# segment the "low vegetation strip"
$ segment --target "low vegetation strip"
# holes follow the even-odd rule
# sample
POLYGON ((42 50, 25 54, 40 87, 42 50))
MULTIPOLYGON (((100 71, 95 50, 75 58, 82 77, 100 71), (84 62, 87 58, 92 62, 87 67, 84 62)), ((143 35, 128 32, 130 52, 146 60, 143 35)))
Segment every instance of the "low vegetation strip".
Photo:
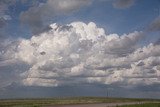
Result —
POLYGON ((129 105, 117 106, 118 107, 160 107, 160 103, 145 103, 143 104, 139 104, 129 105))
POLYGON ((20 99, 14 100, 16 99, 10 100, 0 100, 0 107, 42 107, 52 105, 61 105, 78 104, 86 104, 103 103, 113 103, 122 102, 120 103, 125 102, 136 102, 153 101, 157 101, 159 100, 143 99, 136 99, 120 98, 113 98, 97 97, 77 97, 73 98, 62 98, 46 99, 20 99))

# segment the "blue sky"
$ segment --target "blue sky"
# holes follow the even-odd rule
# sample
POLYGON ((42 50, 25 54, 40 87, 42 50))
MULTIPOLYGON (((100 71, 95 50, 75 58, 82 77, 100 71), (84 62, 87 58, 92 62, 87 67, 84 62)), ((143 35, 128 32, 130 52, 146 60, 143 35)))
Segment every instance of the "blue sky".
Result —
POLYGON ((109 88, 111 97, 127 97, 150 98, 160 98, 159 90, 160 90, 160 54, 160 0, 1 0, 0 3, 0 92, 0 98, 21 98, 46 97, 69 96, 106 96, 106 89, 109 88))
MULTIPOLYGON (((157 17, 159 16, 160 1, 159 0, 149 1, 146 2, 145 0, 137 1, 136 0, 132 7, 127 8, 123 9, 114 8, 112 4, 113 1, 114 3, 114 0, 106 0, 102 1, 95 1, 90 5, 81 9, 77 10, 76 12, 70 13, 66 15, 62 15, 54 17, 48 17, 48 19, 46 22, 47 24, 56 23, 69 23, 75 21, 81 21, 88 22, 92 21, 96 23, 99 26, 105 28, 106 32, 109 33, 117 33, 121 35, 125 33, 127 33, 132 32, 136 30, 141 31, 145 30, 148 25, 157 17)), ((22 36, 26 38, 31 36, 30 30, 28 30, 27 26, 23 27, 25 26, 20 22, 19 17, 21 13, 22 12, 28 10, 32 5, 31 6, 31 1, 27 1, 26 3, 22 3, 19 1, 13 5, 9 6, 9 7, 6 13, 11 16, 12 20, 8 21, 8 24, 5 30, 8 30, 9 35, 15 37, 22 37, 22 36), (25 31, 25 35, 20 34, 23 32, 24 33, 25 31)), ((43 0, 40 1, 37 3, 43 3, 43 0)))

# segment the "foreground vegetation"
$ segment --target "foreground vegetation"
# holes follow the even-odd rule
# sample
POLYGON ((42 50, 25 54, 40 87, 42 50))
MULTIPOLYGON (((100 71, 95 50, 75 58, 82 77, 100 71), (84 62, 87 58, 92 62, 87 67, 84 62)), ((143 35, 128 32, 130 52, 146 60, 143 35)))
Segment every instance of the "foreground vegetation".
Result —
POLYGON ((160 107, 160 103, 147 103, 145 104, 139 104, 131 105, 119 106, 120 107, 160 107))
MULTIPOLYGON (((144 99, 135 99, 119 98, 113 98, 97 97, 76 97, 72 98, 60 98, 44 99, 18 99, 14 100, 16 99, 8 100, 0 100, 0 107, 45 107, 51 105, 56 105, 73 104, 81 104, 98 103, 106 103, 123 102, 135 102, 152 101, 156 101, 158 100, 144 99)), ((140 106, 132 106, 135 107, 142 107, 140 106)), ((151 107, 149 106, 142 106, 145 107, 151 107)), ((154 106, 156 107, 160 107, 160 106, 154 106)), ((126 107, 125 105, 124 107, 126 107)), ((154 107, 153 105, 152 107, 154 107)))

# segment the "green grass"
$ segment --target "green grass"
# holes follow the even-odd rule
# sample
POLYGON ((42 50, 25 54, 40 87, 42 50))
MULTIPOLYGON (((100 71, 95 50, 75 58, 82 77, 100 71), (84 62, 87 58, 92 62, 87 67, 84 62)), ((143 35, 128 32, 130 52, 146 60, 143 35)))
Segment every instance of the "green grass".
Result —
POLYGON ((0 107, 45 107, 49 105, 57 105, 74 104, 81 104, 98 103, 108 103, 113 102, 111 103, 116 102, 133 102, 150 101, 155 101, 157 100, 143 99, 136 99, 120 98, 113 98, 97 97, 76 97, 72 98, 61 98, 39 99, 16 99, 8 100, 10 99, 6 100, 0 100, 0 107))
POLYGON ((117 107, 160 107, 160 103, 147 103, 145 104, 139 104, 131 105, 119 106, 117 107))

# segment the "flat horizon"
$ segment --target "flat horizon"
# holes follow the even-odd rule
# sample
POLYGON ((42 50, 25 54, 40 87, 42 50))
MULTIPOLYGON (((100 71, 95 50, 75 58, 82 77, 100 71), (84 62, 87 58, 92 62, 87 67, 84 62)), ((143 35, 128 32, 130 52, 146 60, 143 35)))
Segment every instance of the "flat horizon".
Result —
POLYGON ((160 18, 160 0, 77 0, 0 0, 0 99, 11 98, 9 99, 24 98, 45 98, 62 97, 91 96, 133 98, 143 98, 160 99, 160 18))

